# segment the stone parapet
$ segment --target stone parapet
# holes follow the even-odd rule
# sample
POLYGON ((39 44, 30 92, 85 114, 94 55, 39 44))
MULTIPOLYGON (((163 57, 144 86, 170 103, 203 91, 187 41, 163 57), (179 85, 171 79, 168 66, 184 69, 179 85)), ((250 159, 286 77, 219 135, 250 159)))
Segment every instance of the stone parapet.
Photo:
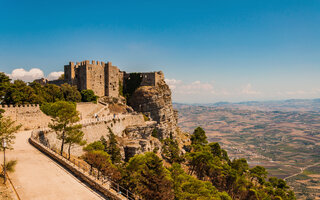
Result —
POLYGON ((39 104, 17 104, 19 105, 10 104, 6 105, 8 104, 1 104, 1 107, 4 108, 8 108, 23 107, 40 107, 39 104))

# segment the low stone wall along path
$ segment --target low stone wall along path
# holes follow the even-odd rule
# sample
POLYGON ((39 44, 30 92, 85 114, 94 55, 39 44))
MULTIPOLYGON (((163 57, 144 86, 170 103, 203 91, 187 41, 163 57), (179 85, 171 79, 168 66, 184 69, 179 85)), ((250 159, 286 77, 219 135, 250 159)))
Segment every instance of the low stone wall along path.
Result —
MULTIPOLYGON (((18 161, 15 172, 10 174, 10 177, 16 189, 22 200, 56 200, 60 199, 67 200, 98 200, 105 199, 95 192, 93 191, 67 171, 59 165, 28 143, 32 131, 26 131, 24 132, 20 132, 16 134, 16 138, 14 146, 14 150, 8 150, 6 156, 7 160, 12 160, 16 159, 18 161)), ((3 154, 0 154, 0 160, 3 160, 3 154)))

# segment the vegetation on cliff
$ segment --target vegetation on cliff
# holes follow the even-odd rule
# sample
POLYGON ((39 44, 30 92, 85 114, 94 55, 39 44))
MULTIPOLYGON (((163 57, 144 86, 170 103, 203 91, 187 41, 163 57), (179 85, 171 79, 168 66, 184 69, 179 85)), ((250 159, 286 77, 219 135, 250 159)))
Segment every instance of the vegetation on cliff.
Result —
POLYGON ((259 166, 249 169, 246 159, 234 159, 232 162, 228 157, 227 152, 222 149, 218 143, 208 143, 203 136, 203 131, 199 128, 197 128, 191 137, 192 144, 191 145, 191 150, 186 155, 188 170, 189 175, 194 175, 200 180, 210 181, 219 191, 226 191, 234 199, 295 199, 294 193, 289 188, 284 180, 275 178, 271 178, 266 181, 267 172, 263 167, 259 166))
MULTIPOLYGON (((205 199, 221 199, 225 200, 234 199, 250 199, 254 200, 263 199, 269 200, 277 199, 288 200, 295 199, 295 195, 289 188, 284 180, 273 177, 267 178, 268 173, 264 167, 257 166, 250 169, 245 159, 238 159, 230 160, 226 151, 222 149, 218 143, 209 143, 203 129, 198 126, 190 137, 191 142, 190 146, 186 146, 187 152, 182 154, 177 141, 171 137, 162 141, 162 147, 161 154, 157 154, 153 152, 148 152, 144 154, 136 155, 127 162, 114 163, 115 165, 105 165, 108 169, 100 169, 102 174, 109 170, 117 174, 116 178, 119 180, 122 186, 129 189, 143 199, 153 199, 157 200, 168 199, 182 200, 205 199)), ((91 152, 103 152, 109 155, 110 162, 112 163, 111 156, 106 152, 110 152, 109 147, 105 147, 109 142, 105 138, 101 138, 101 140, 90 144, 85 148, 91 152)), ((91 165, 99 165, 97 162, 91 165)), ((121 154, 117 153, 118 157, 121 154)))

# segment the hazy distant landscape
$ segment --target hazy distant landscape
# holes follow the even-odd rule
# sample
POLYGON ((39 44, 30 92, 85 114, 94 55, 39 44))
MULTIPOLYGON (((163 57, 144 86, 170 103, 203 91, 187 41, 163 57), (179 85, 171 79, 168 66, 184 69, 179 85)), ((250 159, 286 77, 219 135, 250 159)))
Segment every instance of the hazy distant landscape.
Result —
POLYGON ((315 99, 311 100, 297 100, 254 102, 229 103, 223 102, 212 104, 195 104, 191 105, 174 103, 174 106, 179 112, 179 125, 185 131, 191 132, 198 126, 204 127, 210 142, 218 142, 228 151, 230 158, 246 158, 251 166, 257 165, 261 165, 267 168, 269 172, 269 176, 275 176, 281 178, 285 178, 294 189, 298 199, 303 199, 307 198, 314 199, 320 194, 320 105, 320 99, 315 99))

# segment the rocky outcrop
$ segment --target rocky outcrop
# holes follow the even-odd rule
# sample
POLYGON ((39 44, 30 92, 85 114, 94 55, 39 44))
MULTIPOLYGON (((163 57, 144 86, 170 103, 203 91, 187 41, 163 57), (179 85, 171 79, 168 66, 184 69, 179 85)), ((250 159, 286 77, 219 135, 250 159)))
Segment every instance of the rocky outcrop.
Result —
POLYGON ((177 117, 177 112, 173 109, 171 97, 171 92, 168 86, 163 79, 157 82, 156 86, 142 86, 137 89, 129 100, 129 104, 135 111, 144 113, 145 115, 149 117, 153 120, 157 122, 158 136, 161 139, 168 138, 171 134, 174 138, 176 135, 177 121, 178 115, 177 117))
POLYGON ((125 132, 124 137, 121 138, 120 142, 120 146, 122 146, 124 151, 124 157, 127 162, 132 156, 146 152, 154 151, 157 149, 161 149, 161 142, 156 138, 152 136, 157 124, 155 121, 150 121, 152 122, 147 122, 146 125, 142 126, 129 126, 125 129, 124 134, 125 132))

